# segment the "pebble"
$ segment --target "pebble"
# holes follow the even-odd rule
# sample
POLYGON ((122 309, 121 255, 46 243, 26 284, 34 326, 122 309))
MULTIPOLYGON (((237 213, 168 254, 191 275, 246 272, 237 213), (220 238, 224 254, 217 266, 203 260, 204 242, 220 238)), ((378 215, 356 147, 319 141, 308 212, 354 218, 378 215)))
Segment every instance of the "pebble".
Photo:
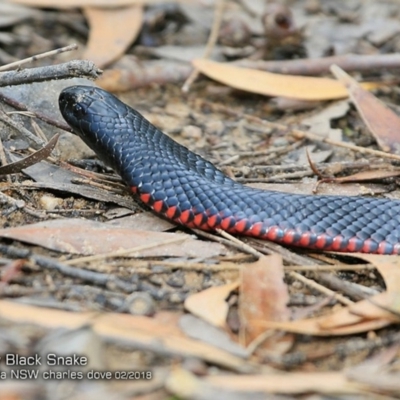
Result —
POLYGON ((180 288, 184 286, 185 282, 185 280, 184 275, 182 271, 177 271, 173 273, 172 273, 167 280, 167 284, 170 286, 177 288, 180 288))
POLYGON ((125 302, 125 306, 128 312, 134 315, 141 315, 146 316, 153 315, 155 311, 155 303, 152 297, 149 293, 143 292, 136 292, 127 297, 125 302))
POLYGON ((40 197, 39 202, 42 208, 47 211, 52 211, 54 210, 62 204, 63 200, 60 198, 48 195, 44 195, 40 197))
POLYGON ((272 146, 277 147, 279 147, 288 146, 289 144, 287 139, 283 137, 279 137, 281 138, 277 138, 273 141, 272 146))
POLYGON ((199 139, 202 137, 202 131, 199 127, 192 125, 188 125, 184 127, 181 132, 181 136, 184 138, 190 138, 198 140, 199 139))

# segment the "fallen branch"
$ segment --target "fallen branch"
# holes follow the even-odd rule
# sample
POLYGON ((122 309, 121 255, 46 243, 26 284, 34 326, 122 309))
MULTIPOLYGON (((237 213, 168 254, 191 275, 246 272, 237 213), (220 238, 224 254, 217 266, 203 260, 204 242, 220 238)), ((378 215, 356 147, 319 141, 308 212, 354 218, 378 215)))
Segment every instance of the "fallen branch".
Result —
POLYGON ((308 75, 313 76, 330 73, 330 65, 335 64, 347 72, 357 71, 358 72, 366 72, 374 70, 389 69, 396 69, 400 68, 400 54, 394 54, 360 55, 354 54, 350 54, 314 59, 299 59, 293 60, 271 61, 240 60, 232 63, 237 66, 256 69, 276 73, 292 75, 308 75))

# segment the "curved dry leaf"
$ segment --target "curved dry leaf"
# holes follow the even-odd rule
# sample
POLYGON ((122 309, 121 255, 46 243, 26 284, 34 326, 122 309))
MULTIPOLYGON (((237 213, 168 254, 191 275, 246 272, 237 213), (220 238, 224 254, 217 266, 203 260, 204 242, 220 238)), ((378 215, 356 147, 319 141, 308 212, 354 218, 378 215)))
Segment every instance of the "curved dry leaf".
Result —
MULTIPOLYGON (((229 64, 215 62, 204 59, 192 60, 192 64, 202 73, 215 80, 237 89, 270 96, 281 96, 306 100, 328 100, 344 98, 348 96, 347 91, 343 84, 332 79, 278 74, 257 70, 237 67, 229 64)), ((375 87, 375 84, 364 83, 363 87, 370 88, 375 87)))
POLYGON ((186 310, 215 326, 224 328, 226 325, 226 321, 228 310, 228 306, 226 299, 232 291, 238 288, 239 284, 238 281, 221 286, 213 287, 187 297, 184 304, 186 310))
POLYGON ((355 80, 339 67, 334 64, 331 68, 332 72, 340 82, 346 86, 349 96, 356 107, 361 117, 377 141, 383 151, 399 152, 400 148, 400 118, 390 109, 371 93, 367 91, 355 80))
POLYGON ((44 147, 36 151, 30 155, 22 159, 12 163, 4 165, 0 167, 0 175, 5 175, 9 174, 18 173, 24 169, 36 164, 50 156, 53 150, 56 145, 59 138, 60 134, 55 134, 44 147))
POLYGON ((90 26, 89 39, 83 57, 92 61, 101 68, 109 64, 119 58, 134 41, 139 33, 143 22, 143 6, 139 5, 135 5, 128 7, 110 9, 94 8, 90 7, 84 8, 84 12, 90 26))

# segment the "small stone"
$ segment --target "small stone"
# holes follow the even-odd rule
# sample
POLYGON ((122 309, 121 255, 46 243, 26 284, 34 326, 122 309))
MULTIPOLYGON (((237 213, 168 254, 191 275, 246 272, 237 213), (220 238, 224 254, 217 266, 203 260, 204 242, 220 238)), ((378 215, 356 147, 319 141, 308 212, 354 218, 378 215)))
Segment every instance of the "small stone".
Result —
POLYGON ((176 288, 180 288, 184 286, 185 282, 184 276, 182 271, 177 271, 170 275, 171 276, 167 279, 167 283, 168 285, 176 288))
POLYGON ((136 292, 127 297, 125 302, 125 306, 128 312, 134 315, 142 315, 146 316, 153 315, 155 311, 155 303, 151 295, 145 292, 136 292))
POLYGON ((40 197, 39 202, 42 208, 47 211, 52 211, 54 210, 62 204, 63 200, 60 198, 55 197, 48 195, 44 195, 40 197))
POLYGON ((289 144, 286 138, 280 137, 281 138, 277 138, 273 141, 272 146, 277 147, 289 146, 287 145, 289 144))
POLYGON ((192 138, 197 140, 201 138, 202 136, 202 131, 199 127, 192 125, 188 125, 184 127, 181 132, 181 136, 184 138, 192 138))
POLYGON ((181 292, 173 292, 175 293, 171 293, 169 297, 169 302, 175 304, 179 304, 183 303, 186 298, 186 294, 181 292))

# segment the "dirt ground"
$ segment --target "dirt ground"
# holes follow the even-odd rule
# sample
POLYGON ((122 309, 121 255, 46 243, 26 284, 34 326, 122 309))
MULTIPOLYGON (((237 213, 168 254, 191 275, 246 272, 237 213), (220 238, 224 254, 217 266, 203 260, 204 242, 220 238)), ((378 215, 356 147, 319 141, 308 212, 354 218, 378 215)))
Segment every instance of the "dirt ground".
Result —
MULTIPOLYGON (((236 181, 258 188, 300 194, 384 197, 400 201, 398 140, 383 133, 385 114, 375 107, 377 97, 395 117, 399 112, 399 59, 388 64, 385 55, 396 55, 400 46, 400 10, 398 2, 309 0, 280 2, 223 1, 164 3, 141 6, 122 4, 127 20, 111 15, 113 8, 96 9, 103 2, 73 3, 71 9, 45 1, 0 1, 0 60, 3 65, 77 42, 80 49, 18 67, 42 67, 52 69, 56 64, 88 58, 105 72, 94 83, 81 72, 71 78, 4 87, 7 76, 0 72, 1 165, 15 163, 10 170, 1 171, 0 255, 0 397, 6 399, 81 399, 102 398, 154 400, 163 399, 334 399, 399 399, 399 323, 400 263, 398 257, 315 251, 284 246, 253 238, 224 236, 221 232, 207 233, 182 227, 158 217, 134 198, 119 177, 75 136, 61 129, 63 121, 56 105, 59 91, 73 84, 98 85, 111 91, 179 143, 207 159, 236 181), (351 102, 346 94, 329 97, 326 81, 309 88, 313 100, 292 85, 280 94, 270 93, 262 81, 251 84, 256 63, 274 62, 284 78, 285 60, 317 60, 350 54, 371 57, 366 65, 359 59, 348 71, 357 81, 374 82, 372 106, 365 108, 365 97, 351 102), (214 22, 219 35, 211 48, 213 61, 239 68, 239 61, 249 63, 239 83, 230 69, 218 74, 216 65, 207 64, 185 93, 181 88, 193 69, 189 60, 201 59, 214 22), (58 146, 52 151, 46 141, 59 133, 58 146), (123 50, 120 30, 132 39, 123 50), (20 160, 37 152, 36 158, 21 165, 20 160), (36 115, 21 112, 21 104, 36 115)), ((299 87, 308 87, 304 75, 333 78, 328 67, 320 73, 297 72, 299 87)), ((266 72, 273 64, 258 64, 266 72)))

